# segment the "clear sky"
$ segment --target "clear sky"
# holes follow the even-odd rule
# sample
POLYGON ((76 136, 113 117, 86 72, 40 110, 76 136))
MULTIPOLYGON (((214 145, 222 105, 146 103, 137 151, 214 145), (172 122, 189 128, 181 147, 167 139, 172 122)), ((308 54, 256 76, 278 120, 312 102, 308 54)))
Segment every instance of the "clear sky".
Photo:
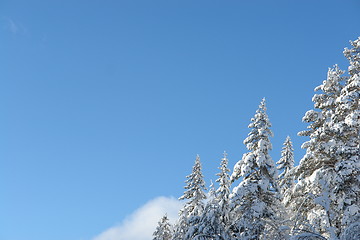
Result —
POLYGON ((263 96, 267 98, 268 112, 274 131, 272 158, 279 160, 282 144, 288 134, 293 139, 297 162, 302 156, 301 143, 307 139, 295 135, 307 126, 301 122, 302 115, 312 107, 313 89, 326 78, 327 69, 337 62, 345 70, 348 62, 342 55, 343 48, 360 35, 360 2, 356 0, 255 1, 163 0, 142 1, 134 0, 1 0, 0 6, 0 240, 90 240, 111 227, 124 221, 126 217, 158 197, 179 197, 183 192, 185 177, 190 173, 196 154, 200 154, 207 184, 214 180, 223 150, 227 150, 231 168, 246 150, 242 143, 249 131, 247 127, 263 96))

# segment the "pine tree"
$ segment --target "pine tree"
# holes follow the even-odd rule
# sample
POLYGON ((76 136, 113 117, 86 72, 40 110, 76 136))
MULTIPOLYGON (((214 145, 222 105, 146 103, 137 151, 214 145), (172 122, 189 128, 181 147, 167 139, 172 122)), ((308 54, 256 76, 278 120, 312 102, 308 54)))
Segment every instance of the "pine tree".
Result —
POLYGON ((315 90, 322 90, 323 94, 315 95, 313 99, 315 107, 321 111, 311 111, 306 114, 304 120, 312 123, 309 130, 300 134, 310 136, 310 140, 302 145, 308 150, 296 170, 299 181, 295 188, 293 199, 295 209, 299 210, 298 219, 303 222, 303 227, 306 221, 311 224, 309 228, 331 239, 345 238, 358 228, 358 223, 360 219, 360 181, 359 177, 360 161, 359 156, 360 142, 359 131, 360 123, 359 119, 360 115, 359 103, 360 95, 360 37, 351 43, 352 49, 344 49, 344 54, 350 63, 348 70, 350 76, 346 77, 341 76, 344 72, 337 67, 329 70, 327 80, 315 90), (346 85, 342 84, 346 79, 346 85))
POLYGON ((294 155, 293 151, 294 151, 291 140, 289 136, 287 136, 287 137, 283 145, 283 146, 280 159, 277 163, 277 169, 283 172, 279 175, 278 181, 278 185, 283 196, 290 190, 291 190, 294 184, 294 181, 293 176, 290 175, 291 170, 294 168, 294 155))
POLYGON ((174 239, 179 240, 189 239, 184 236, 191 235, 187 231, 195 231, 191 228, 198 224, 199 218, 204 210, 204 202, 203 202, 206 198, 205 189, 206 191, 205 183, 203 177, 201 164, 199 155, 197 155, 191 174, 186 177, 187 178, 186 183, 187 185, 184 187, 186 190, 179 200, 188 200, 180 211, 180 217, 175 227, 174 239))
POLYGON ((315 91, 321 91, 323 93, 315 94, 312 100, 315 108, 319 109, 318 111, 314 110, 309 110, 303 118, 303 121, 309 123, 308 130, 299 132, 299 136, 309 136, 310 140, 305 142, 302 146, 307 152, 301 161, 296 174, 301 178, 312 175, 311 174, 316 170, 325 165, 335 166, 336 158, 334 154, 336 151, 336 141, 334 140, 336 133, 334 130, 334 118, 336 110, 336 102, 343 88, 342 83, 346 78, 342 76, 344 73, 336 64, 333 69, 329 68, 327 75, 327 79, 323 82, 323 84, 315 88, 315 91))
POLYGON ((292 192, 291 200, 291 207, 294 213, 293 218, 295 225, 293 229, 294 231, 318 234, 332 239, 336 239, 339 233, 336 219, 339 214, 336 210, 336 201, 334 193, 336 178, 334 167, 338 160, 336 152, 338 151, 337 136, 334 126, 336 121, 337 101, 343 87, 342 83, 345 79, 341 70, 336 66, 328 70, 327 79, 319 86, 314 90, 323 92, 319 94, 315 94, 312 100, 317 111, 313 110, 308 111, 304 116, 303 121, 309 123, 308 130, 299 133, 300 136, 309 136, 310 140, 305 142, 301 147, 306 149, 306 154, 301 160, 299 165, 294 169, 294 173, 298 181, 292 192))
POLYGON ((205 207, 205 211, 201 218, 199 223, 198 232, 195 236, 195 238, 191 238, 189 239, 204 240, 227 240, 230 238, 225 234, 227 233, 225 228, 223 224, 222 224, 220 220, 221 214, 220 212, 217 204, 212 202, 213 203, 209 202, 205 207))
POLYGON ((197 230, 197 234, 195 234, 195 238, 190 239, 203 240, 227 240, 230 238, 227 234, 227 226, 223 222, 223 213, 219 204, 218 198, 215 194, 210 195, 209 200, 206 205, 203 213, 200 219, 197 230))
POLYGON ((227 154, 224 152, 219 169, 220 169, 220 173, 216 174, 219 178, 215 181, 219 183, 219 188, 215 190, 212 183, 210 187, 208 200, 205 206, 203 213, 200 218, 193 221, 194 225, 190 227, 188 232, 185 238, 188 239, 205 240, 209 239, 218 240, 224 240, 229 239, 228 231, 229 219, 229 206, 230 184, 230 177, 228 173, 231 171, 227 168, 228 163, 227 154))
POLYGON ((168 219, 167 215, 166 215, 161 218, 162 219, 158 222, 158 226, 153 234, 154 237, 153 240, 171 240, 172 238, 172 231, 171 226, 168 219))
POLYGON ((191 174, 187 176, 187 180, 186 181, 187 185, 183 188, 187 189, 184 193, 178 200, 182 200, 186 199, 190 201, 186 202, 184 208, 188 214, 188 217, 193 216, 198 216, 203 212, 204 208, 204 204, 203 200, 207 199, 206 198, 206 195, 204 191, 206 190, 204 178, 202 173, 202 169, 199 155, 197 155, 191 174))
POLYGON ((230 187, 230 174, 229 176, 230 169, 228 169, 228 160, 226 152, 224 152, 223 157, 221 160, 221 163, 219 168, 220 172, 216 174, 219 178, 215 181, 219 183, 219 187, 216 191, 216 198, 221 212, 220 217, 220 219, 223 225, 226 226, 229 224, 230 220, 230 215, 229 217, 230 211, 229 205, 230 187))
POLYGON ((206 203, 203 213, 197 217, 193 217, 186 235, 184 239, 201 240, 222 240, 229 239, 226 233, 225 226, 222 221, 222 214, 218 199, 218 196, 216 192, 212 182, 208 195, 208 200, 206 203))
POLYGON ((335 170, 338 176, 337 181, 336 196, 338 199, 338 208, 341 212, 340 228, 341 232, 345 232, 346 228, 356 225, 360 220, 360 36, 357 40, 350 42, 353 48, 349 49, 345 48, 344 53, 345 57, 349 60, 350 65, 348 69, 349 74, 349 78, 338 99, 337 98, 338 107, 336 112, 337 120, 335 127, 337 131, 338 141, 337 159, 341 159, 335 164, 335 170))
POLYGON ((244 154, 241 160, 236 163, 231 179, 233 181, 242 178, 241 184, 234 188, 231 198, 235 223, 233 227, 234 231, 234 235, 236 239, 248 240, 263 239, 267 236, 271 236, 275 239, 281 239, 279 229, 281 220, 279 216, 281 202, 280 204, 279 193, 277 183, 277 174, 274 162, 268 153, 272 148, 270 137, 274 136, 270 129, 271 124, 266 113, 265 99, 263 99, 256 113, 249 126, 251 130, 244 142, 249 152, 244 154))
POLYGON ((172 240, 184 240, 184 238, 187 232, 189 227, 188 220, 188 214, 185 209, 183 209, 179 211, 179 217, 177 221, 174 226, 174 231, 172 240))

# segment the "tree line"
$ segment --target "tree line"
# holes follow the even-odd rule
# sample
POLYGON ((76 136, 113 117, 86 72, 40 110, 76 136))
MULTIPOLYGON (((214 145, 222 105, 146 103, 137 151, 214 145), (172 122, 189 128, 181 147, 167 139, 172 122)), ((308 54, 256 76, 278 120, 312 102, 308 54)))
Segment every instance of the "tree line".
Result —
POLYGON ((310 138, 301 145, 306 151, 298 166, 294 166, 294 151, 290 137, 287 137, 283 145, 280 160, 275 163, 269 153, 272 148, 270 139, 273 135, 270 122, 266 110, 266 102, 264 98, 249 125, 250 132, 244 142, 248 151, 235 165, 231 174, 226 153, 222 156, 217 179, 218 187, 211 186, 207 192, 202 172, 200 157, 197 155, 191 174, 186 177, 185 193, 178 199, 184 200, 184 206, 179 212, 179 219, 171 226, 166 214, 159 222, 153 235, 155 240, 283 240, 353 240, 360 239, 360 44, 360 37, 354 41, 350 41, 352 48, 345 48, 344 55, 349 61, 348 71, 343 71, 336 64, 327 71, 327 79, 314 89, 317 93, 313 96, 314 109, 307 111, 302 120, 308 124, 307 129, 297 134, 310 138), (236 186, 235 181, 239 182, 236 186))

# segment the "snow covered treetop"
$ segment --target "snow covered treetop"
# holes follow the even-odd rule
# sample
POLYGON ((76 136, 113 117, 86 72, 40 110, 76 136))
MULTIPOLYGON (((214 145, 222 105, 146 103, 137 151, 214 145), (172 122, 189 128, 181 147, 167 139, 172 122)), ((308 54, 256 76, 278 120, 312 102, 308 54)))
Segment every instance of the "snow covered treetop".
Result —
POLYGON ((349 60, 350 64, 349 69, 348 69, 350 74, 353 75, 357 74, 358 76, 360 72, 360 37, 358 37, 358 39, 354 41, 350 41, 350 44, 354 47, 350 49, 346 48, 344 49, 344 53, 345 57, 349 60))
POLYGON ((265 147, 270 150, 272 149, 271 143, 269 141, 269 137, 272 137, 273 135, 272 131, 270 130, 271 124, 268 118, 266 111, 266 109, 267 111, 265 98, 263 98, 255 115, 251 120, 251 122, 248 126, 248 128, 252 128, 252 129, 248 135, 248 136, 244 141, 244 143, 248 149, 249 150, 254 150, 258 148, 263 148, 265 147))

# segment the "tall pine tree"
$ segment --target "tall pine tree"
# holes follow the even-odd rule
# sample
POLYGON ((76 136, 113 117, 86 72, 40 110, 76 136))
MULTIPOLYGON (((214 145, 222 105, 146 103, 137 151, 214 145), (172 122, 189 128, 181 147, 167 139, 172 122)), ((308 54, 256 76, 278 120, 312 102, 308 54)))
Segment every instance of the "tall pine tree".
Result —
POLYGON ((204 201, 206 198, 205 189, 206 191, 205 182, 203 178, 201 163, 199 154, 197 156, 191 174, 186 177, 187 178, 186 183, 187 185, 184 187, 186 190, 179 200, 187 200, 183 208, 179 212, 180 217, 175 227, 174 239, 184 240, 186 235, 188 231, 193 231, 192 226, 197 225, 200 217, 204 210, 204 201))
POLYGON ((274 162, 268 153, 272 148, 270 137, 274 136, 270 129, 271 124, 266 113, 265 99, 263 99, 256 113, 249 126, 251 130, 244 142, 249 152, 244 154, 241 160, 236 163, 231 179, 233 181, 242 178, 242 180, 238 186, 234 188, 231 198, 233 210, 234 227, 233 225, 235 239, 250 240, 264 239, 266 236, 280 239, 280 233, 279 229, 281 220, 279 214, 281 206, 277 184, 277 173, 274 162))
POLYGON ((185 204, 184 208, 188 214, 188 217, 193 216, 199 216, 203 212, 204 208, 204 202, 202 201, 206 199, 205 189, 206 190, 204 178, 202 172, 202 168, 199 155, 197 155, 194 166, 193 165, 192 173, 185 178, 187 178, 186 183, 188 184, 184 187, 186 190, 183 195, 178 200, 183 200, 187 199, 188 200, 185 204))
POLYGON ((349 76, 348 80, 337 101, 338 105, 336 113, 336 127, 338 139, 338 146, 337 157, 339 160, 334 167, 338 177, 337 180, 336 196, 338 199, 338 208, 341 212, 340 231, 345 232, 346 228, 359 225, 360 217, 360 36, 357 40, 350 42, 353 47, 349 49, 345 48, 344 53, 350 64, 348 70, 349 76))
POLYGON ((319 110, 310 110, 304 116, 303 121, 309 123, 308 130, 299 133, 300 136, 309 136, 310 140, 305 142, 302 147, 306 149, 306 154, 301 160, 299 165, 293 170, 298 181, 293 191, 291 198, 291 204, 294 214, 293 220, 295 224, 293 230, 299 232, 312 232, 315 234, 320 234, 325 237, 333 239, 337 239, 339 232, 337 221, 339 213, 336 209, 336 201, 334 193, 337 176, 335 172, 335 165, 338 160, 337 153, 339 144, 334 126, 336 121, 337 101, 343 87, 342 82, 346 79, 342 76, 345 71, 341 71, 336 64, 335 67, 328 70, 327 79, 314 90, 322 92, 313 96, 314 107, 319 110))
POLYGON ((215 190, 212 183, 209 192, 209 197, 207 202, 203 213, 197 222, 188 233, 189 234, 185 237, 190 239, 205 240, 209 239, 218 240, 224 240, 229 239, 228 230, 228 226, 230 225, 229 212, 230 179, 229 170, 227 166, 228 164, 227 154, 224 152, 219 169, 221 171, 217 174, 218 178, 216 181, 219 185, 218 189, 215 190))
POLYGON ((219 169, 221 171, 217 174, 216 174, 219 178, 215 181, 219 183, 219 187, 216 191, 216 197, 220 210, 221 214, 220 219, 223 225, 226 226, 230 223, 230 215, 229 217, 230 211, 229 207, 230 185, 230 174, 229 176, 230 169, 228 169, 228 160, 226 152, 224 152, 223 157, 221 161, 219 169))
POLYGON ((283 196, 284 197, 287 192, 293 188, 294 182, 293 176, 290 175, 291 170, 294 168, 294 155, 293 150, 294 152, 293 146, 291 140, 289 136, 287 136, 287 137, 283 145, 283 146, 280 159, 277 163, 277 169, 281 171, 282 171, 278 179, 278 184, 281 192, 283 196))

